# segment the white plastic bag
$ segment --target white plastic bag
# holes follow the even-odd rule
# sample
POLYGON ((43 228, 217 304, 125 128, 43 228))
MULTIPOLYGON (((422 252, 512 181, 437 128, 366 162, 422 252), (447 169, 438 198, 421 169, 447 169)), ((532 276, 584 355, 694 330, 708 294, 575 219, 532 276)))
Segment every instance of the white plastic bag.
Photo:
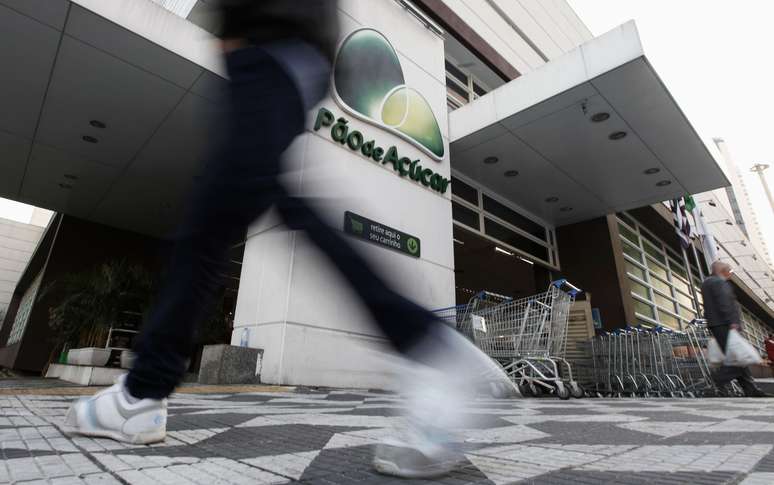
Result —
POLYGON ((716 339, 712 338, 709 341, 707 349, 707 359, 711 365, 718 365, 722 364, 725 359, 725 356, 718 343, 716 339))
POLYGON ((726 358, 723 364, 730 366, 744 367, 761 363, 761 357, 755 348, 741 336, 737 330, 729 330, 726 348, 726 358))

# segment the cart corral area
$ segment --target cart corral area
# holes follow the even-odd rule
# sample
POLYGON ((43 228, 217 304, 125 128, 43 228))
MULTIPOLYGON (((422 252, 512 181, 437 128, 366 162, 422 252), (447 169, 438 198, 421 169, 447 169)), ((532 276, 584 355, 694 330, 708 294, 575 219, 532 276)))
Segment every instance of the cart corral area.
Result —
MULTIPOLYGON (((58 429, 77 388, 53 389, 42 387, 1 393, 0 400, 0 483, 76 483, 80 484, 215 483, 302 484, 341 483, 383 484, 396 482, 373 472, 370 463, 374 445, 394 432, 392 427, 401 425, 406 402, 397 395, 357 390, 240 391, 231 386, 173 395, 170 401, 167 442, 152 446, 129 446, 107 440, 65 437, 58 429)), ((459 470, 433 483, 486 485, 520 483, 561 484, 580 483, 739 484, 770 484, 774 475, 774 399, 719 398, 677 399, 588 399, 561 401, 554 398, 534 399, 479 399, 467 404, 464 411, 471 416, 469 428, 456 431, 467 460, 459 470)), ((54 385, 51 381, 42 381, 39 386, 54 385)))

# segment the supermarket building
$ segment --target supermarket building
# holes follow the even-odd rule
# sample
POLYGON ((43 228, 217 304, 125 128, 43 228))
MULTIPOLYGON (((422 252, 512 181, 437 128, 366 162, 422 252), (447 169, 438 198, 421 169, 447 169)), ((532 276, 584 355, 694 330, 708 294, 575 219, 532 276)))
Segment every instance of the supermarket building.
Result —
MULTIPOLYGON (((288 149, 286 185, 292 192, 322 200, 325 216, 380 268, 387 279, 412 299, 434 309, 466 302, 476 291, 487 290, 518 298, 543 291, 550 280, 564 276, 587 291, 597 326, 606 329, 635 325, 680 327, 696 316, 695 288, 706 269, 701 253, 684 258, 663 200, 698 193, 708 212, 725 210, 721 192, 730 183, 723 169, 690 124, 647 59, 633 21, 595 38, 565 1, 441 0, 340 1, 341 41, 330 94, 309 116, 307 132, 288 149)), ((129 258, 159 271, 161 250, 183 210, 185 197, 195 184, 217 121, 225 74, 214 46, 212 8, 206 1, 96 0, 0 0, 0 38, 18 48, 0 51, 0 60, 15 73, 0 80, 0 154, 0 196, 57 211, 17 286, 0 332, 0 365, 38 372, 57 353, 47 325, 48 309, 63 295, 43 290, 63 276, 117 258, 129 258)), ((368 323, 368 316, 343 281, 302 235, 284 229, 271 213, 254 223, 235 252, 226 280, 223 311, 231 322, 230 343, 263 349, 261 380, 272 383, 368 387, 381 387, 386 376, 372 353, 385 341, 368 323)), ((741 269, 733 281, 747 320, 760 336, 774 326, 770 268, 735 241, 741 239, 719 211, 721 253, 741 269)))

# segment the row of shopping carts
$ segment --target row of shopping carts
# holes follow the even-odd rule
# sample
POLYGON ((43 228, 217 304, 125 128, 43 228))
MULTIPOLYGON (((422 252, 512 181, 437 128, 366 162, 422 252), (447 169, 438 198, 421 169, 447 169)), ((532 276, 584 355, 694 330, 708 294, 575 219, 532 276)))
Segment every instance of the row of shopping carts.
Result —
POLYGON ((681 332, 662 327, 648 329, 636 328, 621 329, 592 338, 587 344, 590 361, 580 366, 581 380, 588 391, 602 396, 677 397, 697 397, 718 394, 711 374, 712 370, 706 358, 706 348, 711 336, 704 322, 700 320, 694 320, 681 332))
POLYGON ((567 329, 570 307, 580 290, 565 280, 558 280, 551 283, 546 292, 521 299, 515 299, 485 291, 478 293, 467 304, 436 310, 437 315, 473 341, 482 351, 499 364, 524 395, 534 395, 552 394, 562 399, 583 397, 585 393, 573 376, 572 366, 564 357, 567 344, 567 329))

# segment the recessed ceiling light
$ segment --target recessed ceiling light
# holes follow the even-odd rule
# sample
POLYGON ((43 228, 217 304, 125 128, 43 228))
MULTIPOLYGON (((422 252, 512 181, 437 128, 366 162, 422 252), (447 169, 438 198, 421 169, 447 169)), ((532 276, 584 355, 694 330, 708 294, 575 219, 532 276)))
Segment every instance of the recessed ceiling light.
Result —
POLYGON ((96 138, 92 136, 88 135, 84 135, 82 138, 82 140, 86 142, 95 144, 98 143, 99 140, 96 138))
POLYGON ((78 180, 78 176, 73 174, 64 174, 64 178, 70 180, 78 180))
POLYGON ((487 157, 482 161, 486 164, 494 164, 498 162, 500 160, 496 157, 494 156, 490 156, 488 157, 487 157))
POLYGON ((70 184, 64 183, 59 183, 58 185, 60 188, 68 190, 73 188, 74 187, 70 184))
POLYGON ((96 120, 91 120, 89 123, 91 126, 97 128, 102 129, 106 128, 106 124, 104 122, 94 119, 96 120))
POLYGON ((669 180, 662 180, 656 183, 656 186, 661 187, 671 185, 671 181, 669 180))
POLYGON ((617 131, 610 134, 609 137, 610 140, 619 140, 625 138, 628 134, 624 131, 617 131))
POLYGON ((605 121, 610 118, 610 114, 606 112, 600 112, 591 116, 591 121, 596 123, 605 121))
POLYGON ((655 174, 660 172, 660 169, 655 167, 651 168, 649 168, 644 171, 644 174, 649 175, 655 174))
POLYGON ((550 203, 554 203, 559 201, 559 198, 555 196, 552 196, 545 199, 545 202, 550 203))
POLYGON ((507 177, 515 177, 519 175, 519 172, 516 170, 509 170, 505 172, 504 171, 504 176, 507 177))
POLYGON ((569 212, 573 210, 573 208, 568 206, 564 206, 566 207, 561 207, 559 210, 562 212, 569 212))

